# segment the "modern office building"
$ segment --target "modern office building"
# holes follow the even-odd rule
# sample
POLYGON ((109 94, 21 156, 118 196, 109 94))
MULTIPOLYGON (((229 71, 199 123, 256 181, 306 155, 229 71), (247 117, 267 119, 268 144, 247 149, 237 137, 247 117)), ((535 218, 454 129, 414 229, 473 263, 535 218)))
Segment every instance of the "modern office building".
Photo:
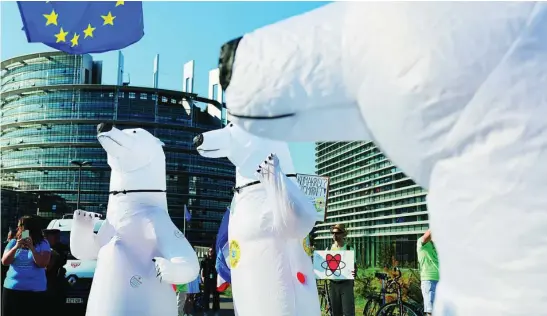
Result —
POLYGON ((429 227, 426 206, 426 192, 392 164, 372 142, 316 142, 316 174, 330 177, 330 181, 326 222, 318 224, 315 229, 314 241, 317 249, 325 249, 333 243, 329 228, 334 224, 343 222, 348 230, 348 241, 355 248, 357 260, 367 266, 385 265, 385 257, 392 257, 402 265, 416 266, 416 240, 429 227))
MULTIPOLYGON (((46 52, 16 57, 1 62, 0 138, 2 185, 19 192, 34 193, 40 198, 50 195, 58 196, 70 206, 70 211, 76 208, 78 188, 81 183, 81 197, 80 208, 96 212, 105 212, 108 199, 110 169, 106 161, 106 154, 97 140, 96 126, 102 122, 112 122, 120 129, 140 127, 146 129, 164 142, 167 167, 167 187, 169 211, 175 223, 183 230, 184 205, 188 205, 192 218, 186 225, 187 238, 196 245, 210 245, 213 241, 224 212, 231 200, 235 169, 227 159, 207 159, 199 156, 191 142, 197 134, 223 127, 222 118, 211 115, 207 109, 201 109, 198 105, 217 108, 221 106, 219 102, 201 97, 184 88, 185 92, 130 86, 118 79, 118 85, 101 85, 102 62, 93 61, 92 55, 70 55, 60 52, 46 52)), ((55 203, 37 203, 38 216, 55 218, 63 215, 55 203)), ((193 61, 191 72, 185 71, 185 77, 193 78, 193 61)), ((123 74, 123 66, 118 65, 118 72, 123 74)), ((21 210, 10 210, 20 214, 21 210)))

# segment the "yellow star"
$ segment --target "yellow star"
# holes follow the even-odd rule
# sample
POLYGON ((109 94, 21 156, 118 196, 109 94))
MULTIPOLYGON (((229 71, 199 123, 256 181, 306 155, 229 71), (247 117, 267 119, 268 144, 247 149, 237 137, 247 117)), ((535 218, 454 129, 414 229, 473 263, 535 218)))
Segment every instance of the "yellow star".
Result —
POLYGON ((78 44, 78 40, 80 36, 81 35, 79 35, 76 33, 74 33, 74 35, 72 39, 71 38, 71 43, 72 43, 71 47, 77 46, 78 44))
POLYGON ((66 42, 66 35, 70 32, 65 32, 61 26, 60 31, 58 34, 55 34, 56 39, 57 37, 56 43, 62 42, 66 42))
POLYGON ((43 14, 43 16, 47 19, 46 24, 46 26, 51 24, 58 25, 57 22, 58 15, 53 9, 52 12, 49 14, 43 14))
POLYGON ((117 17, 113 16, 112 16, 111 12, 108 12, 108 15, 105 16, 101 15, 104 21, 103 26, 106 25, 113 25, 114 19, 117 17))
POLYGON ((117 1, 115 7, 122 5, 124 5, 124 1, 117 1))
POLYGON ((97 28, 93 28, 89 23, 88 26, 83 32, 84 34, 84 39, 88 37, 93 37, 93 31, 97 28))

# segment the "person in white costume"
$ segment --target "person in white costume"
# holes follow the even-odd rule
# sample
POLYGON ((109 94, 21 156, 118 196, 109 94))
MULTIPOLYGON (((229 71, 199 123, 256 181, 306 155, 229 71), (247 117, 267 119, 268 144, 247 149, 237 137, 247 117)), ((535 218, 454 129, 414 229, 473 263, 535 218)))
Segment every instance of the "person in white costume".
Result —
POLYGON ((301 191, 294 178, 286 177, 295 172, 287 143, 258 138, 244 131, 236 125, 228 124, 225 128, 200 134, 193 141, 200 155, 212 158, 220 158, 227 157, 236 167, 236 187, 230 210, 230 219, 228 229, 229 257, 231 272, 232 290, 238 316, 320 316, 320 307, 312 263, 302 247, 302 240, 312 229, 317 218, 317 213, 311 202, 301 191))
POLYGON ((166 182, 165 157, 161 141, 148 132, 140 128, 120 130, 107 123, 100 123, 97 129, 99 141, 107 153, 108 163, 111 168, 110 195, 106 219, 96 237, 93 232, 94 214, 80 210, 75 211, 71 239, 71 252, 77 259, 98 259, 87 307, 86 316, 153 316, 158 315, 177 316, 177 308, 172 284, 182 284, 190 282, 198 276, 199 266, 197 255, 184 236, 172 222, 168 214, 166 195, 166 182))
POLYGON ((257 136, 286 141, 374 141, 400 169, 428 191, 428 205, 431 229, 435 234, 440 263, 440 278, 433 316, 480 316, 547 315, 547 239, 547 3, 519 2, 336 2, 257 30, 225 44, 221 50, 220 81, 226 92, 226 101, 231 120, 257 136))

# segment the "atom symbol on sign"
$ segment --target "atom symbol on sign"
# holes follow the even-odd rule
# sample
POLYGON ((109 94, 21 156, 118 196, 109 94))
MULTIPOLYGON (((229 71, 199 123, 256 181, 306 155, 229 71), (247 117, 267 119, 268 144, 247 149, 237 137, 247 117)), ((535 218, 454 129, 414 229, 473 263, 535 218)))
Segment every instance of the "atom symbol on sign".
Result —
POLYGON ((326 255, 326 259, 325 261, 321 263, 321 267, 326 270, 325 271, 325 275, 328 277, 333 275, 337 277, 341 275, 342 271, 340 271, 346 267, 346 266, 345 262, 341 261, 341 255, 339 254, 334 255, 328 254, 326 255))

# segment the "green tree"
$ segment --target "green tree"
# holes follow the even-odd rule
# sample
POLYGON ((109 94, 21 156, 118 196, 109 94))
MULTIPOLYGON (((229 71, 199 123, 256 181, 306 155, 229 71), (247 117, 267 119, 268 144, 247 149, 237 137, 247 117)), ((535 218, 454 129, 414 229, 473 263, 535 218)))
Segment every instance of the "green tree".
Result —
POLYGON ((390 242, 382 242, 384 243, 379 243, 377 261, 377 266, 382 268, 386 267, 390 268, 394 266, 397 266, 397 263, 395 255, 396 253, 394 244, 390 242))

